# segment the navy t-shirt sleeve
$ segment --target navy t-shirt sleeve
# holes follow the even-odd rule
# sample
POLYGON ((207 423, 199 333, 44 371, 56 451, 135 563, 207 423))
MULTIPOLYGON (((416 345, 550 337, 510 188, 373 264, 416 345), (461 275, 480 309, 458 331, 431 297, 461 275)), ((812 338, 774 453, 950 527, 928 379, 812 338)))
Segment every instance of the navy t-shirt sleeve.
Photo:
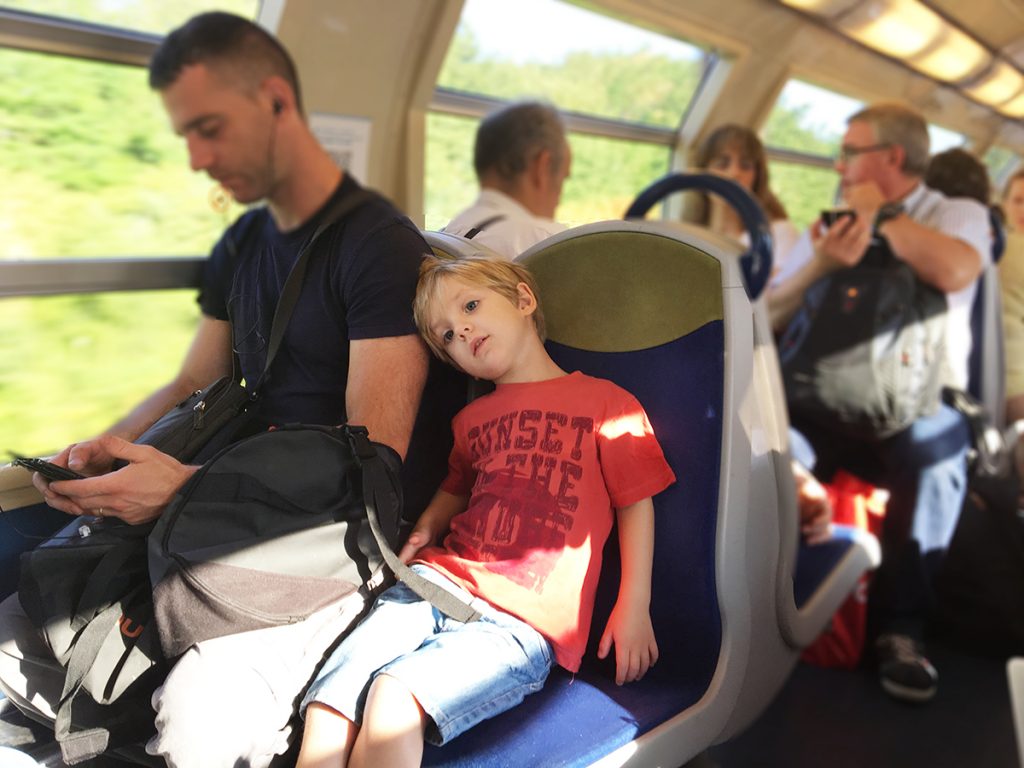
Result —
POLYGON ((420 265, 429 248, 418 231, 406 220, 392 218, 374 227, 363 237, 342 275, 342 291, 347 314, 348 336, 350 340, 377 338, 415 334, 416 330, 412 315, 412 305, 420 265))

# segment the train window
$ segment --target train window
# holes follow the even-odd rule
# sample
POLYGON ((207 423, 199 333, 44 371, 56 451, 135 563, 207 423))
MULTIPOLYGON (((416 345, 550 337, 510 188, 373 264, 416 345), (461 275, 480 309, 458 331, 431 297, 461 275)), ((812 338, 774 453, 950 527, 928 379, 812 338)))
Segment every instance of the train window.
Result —
MULTIPOLYGON (((637 194, 650 183, 668 172, 670 163, 670 151, 668 147, 596 136, 570 134, 569 139, 573 153, 571 174, 565 183, 558 218, 563 223, 573 226, 595 221, 621 218, 637 194)), ((651 218, 661 218, 660 207, 647 215, 651 218)))
MULTIPOLYGON (((667 146, 640 142, 633 142, 569 132, 568 136, 573 155, 571 174, 565 183, 560 206, 556 213, 557 220, 571 226, 599 220, 620 218, 638 192, 669 169, 670 151, 667 146)), ((424 219, 426 228, 435 230, 444 226, 453 215, 471 203, 477 194, 477 183, 472 164, 472 149, 478 120, 433 113, 428 116, 425 189, 426 209, 424 219)))
POLYGON ((511 100, 523 97, 544 97, 564 110, 637 123, 675 128, 697 90, 706 52, 689 44, 556 0, 524 0, 514 3, 497 3, 490 0, 467 0, 438 82, 439 87, 511 100))
POLYGON ((51 453, 74 441, 99 433, 176 373, 193 335, 199 315, 194 290, 179 290, 4 299, 0 304, 0 394, 0 449, 39 455, 51 453))
POLYGON ((799 153, 832 158, 837 154, 846 126, 847 118, 863 107, 863 102, 796 79, 787 81, 762 130, 762 139, 768 147, 794 151, 799 153))
POLYGON ((838 190, 838 177, 835 171, 830 168, 818 167, 792 162, 769 160, 769 171, 772 189, 784 204, 788 217, 797 229, 802 231, 818 218, 821 210, 833 204, 838 190))
POLYGON ((790 219, 798 229, 806 228, 818 217, 820 210, 834 202, 838 179, 832 167, 832 160, 836 155, 846 128, 846 118, 864 106, 862 102, 806 82, 794 79, 785 85, 762 130, 762 138, 768 148, 769 164, 772 187, 786 208, 790 219))
POLYGON ((928 127, 930 142, 931 154, 939 153, 952 148, 963 147, 968 143, 964 135, 931 123, 928 127))
POLYGON ((242 209, 232 204, 219 211, 212 209, 210 182, 189 169, 183 143, 170 130, 157 96, 148 89, 145 71, 141 68, 0 48, 0 110, 4 124, 0 136, 0 174, 5 180, 5 227, 0 259, 47 257, 188 255, 206 252, 227 222, 242 209))
POLYGON ((182 23, 196 13, 211 10, 225 10, 254 20, 261 0, 180 0, 164 3, 153 2, 94 0, 2 0, 0 7, 138 31, 162 34, 182 23))
POLYGON ((427 230, 439 230, 457 213, 470 204, 477 195, 477 184, 472 159, 475 131, 478 123, 477 119, 429 113, 427 118, 426 139, 424 193, 425 202, 424 225, 427 230))
POLYGON ((983 160, 988 170, 991 181, 992 179, 994 195, 998 198, 1001 194, 1001 185, 1018 164, 1019 160, 1012 151, 1000 146, 993 146, 985 153, 983 160))

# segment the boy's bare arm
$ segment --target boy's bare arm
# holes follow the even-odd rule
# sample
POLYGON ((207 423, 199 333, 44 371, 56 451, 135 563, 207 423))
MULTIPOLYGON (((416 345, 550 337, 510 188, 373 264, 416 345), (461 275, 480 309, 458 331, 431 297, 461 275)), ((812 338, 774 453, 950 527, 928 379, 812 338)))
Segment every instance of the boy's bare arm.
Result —
POLYGON ((651 497, 617 510, 617 517, 621 558, 621 577, 618 597, 599 644, 598 657, 605 659, 614 643, 616 663, 616 681, 618 685, 640 679, 658 659, 658 650, 649 611, 650 602, 654 536, 654 509, 651 497))
POLYGON ((407 564, 424 547, 438 543, 448 528, 453 517, 466 509, 468 502, 468 496, 457 496, 442 490, 438 490, 429 505, 422 513, 399 554, 400 561, 407 564))

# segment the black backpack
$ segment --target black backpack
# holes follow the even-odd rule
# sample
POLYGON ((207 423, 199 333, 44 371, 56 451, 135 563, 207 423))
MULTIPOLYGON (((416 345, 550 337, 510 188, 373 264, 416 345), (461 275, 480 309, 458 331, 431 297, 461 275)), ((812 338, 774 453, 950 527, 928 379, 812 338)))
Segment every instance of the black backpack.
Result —
POLYGON ((138 527, 103 518, 86 537, 74 532, 24 555, 20 595, 23 606, 68 671, 55 729, 66 762, 74 764, 115 747, 143 741, 154 731, 150 699, 173 661, 196 642, 249 630, 297 622, 366 584, 384 580, 383 564, 444 612, 466 622, 478 616, 468 605, 409 570, 394 555, 401 519, 400 459, 389 447, 369 441, 365 428, 293 425, 258 434, 222 449, 189 479, 155 523, 138 527), (81 689, 104 707, 74 705, 81 689))
POLYGON ((806 290, 803 303, 785 331, 778 346, 789 413, 796 419, 805 419, 859 439, 879 440, 900 432, 918 418, 936 412, 940 402, 945 353, 946 295, 920 281, 909 265, 894 256, 884 238, 876 238, 859 265, 825 275, 806 290))
POLYGON ((149 540, 149 569, 156 620, 163 653, 173 660, 195 643, 229 634, 299 621, 357 590, 379 571, 385 560, 368 519, 362 468, 373 461, 369 504, 378 517, 385 548, 396 547, 401 509, 400 458, 388 447, 370 442, 362 428, 337 428, 295 425, 261 433, 224 449, 194 474, 159 518, 149 540), (364 458, 356 456, 355 440, 361 441, 364 458))
POLYGON ((67 670, 61 698, 55 705, 55 737, 60 744, 65 762, 73 765, 114 747, 145 741, 154 731, 154 714, 149 700, 168 672, 152 618, 153 610, 148 573, 146 539, 153 524, 131 526, 113 518, 79 517, 45 543, 22 555, 18 596, 28 618, 42 634, 57 661, 67 670), (84 690, 92 701, 83 701, 79 694, 84 690))

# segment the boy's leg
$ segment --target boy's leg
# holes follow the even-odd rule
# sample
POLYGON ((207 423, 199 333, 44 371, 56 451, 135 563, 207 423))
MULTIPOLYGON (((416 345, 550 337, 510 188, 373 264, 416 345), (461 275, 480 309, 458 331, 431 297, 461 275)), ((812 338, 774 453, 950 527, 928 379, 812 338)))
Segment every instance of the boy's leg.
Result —
POLYGON ((295 768, 343 768, 348 765, 349 757, 359 729, 353 722, 331 708, 314 701, 307 707, 305 717, 305 727, 303 732, 301 749, 295 768))
POLYGON ((479 620, 465 624, 446 617, 442 617, 440 631, 428 638, 416 652, 409 654, 382 668, 376 679, 392 677, 409 691, 428 718, 425 734, 426 740, 435 745, 443 744, 482 721, 514 707, 528 695, 542 688, 550 670, 554 655, 549 642, 528 624, 497 609, 480 599, 472 599, 472 606, 482 614, 479 620))
POLYGON ((367 696, 362 727, 351 753, 350 768, 375 768, 380 765, 392 768, 415 768, 421 764, 423 752, 424 734, 429 718, 410 691, 402 682, 386 674, 381 674, 375 678, 367 696))

